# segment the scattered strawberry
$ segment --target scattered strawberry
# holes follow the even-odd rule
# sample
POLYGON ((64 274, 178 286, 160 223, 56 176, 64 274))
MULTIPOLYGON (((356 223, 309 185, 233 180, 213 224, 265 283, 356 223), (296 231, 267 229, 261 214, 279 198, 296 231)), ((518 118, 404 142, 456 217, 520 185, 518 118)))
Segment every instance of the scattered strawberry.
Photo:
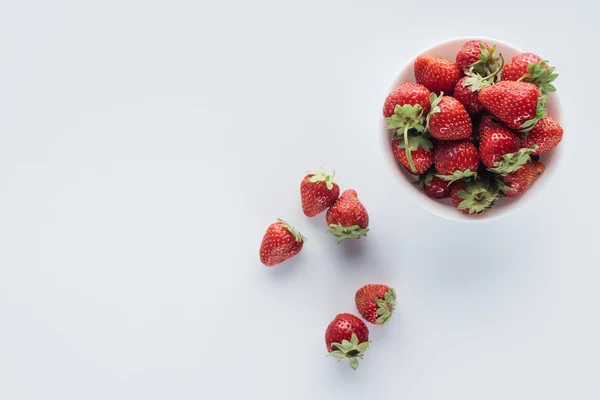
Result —
POLYGON ((542 95, 537 87, 531 83, 507 81, 501 81, 493 85, 481 89, 478 99, 491 114, 503 122, 508 128, 525 132, 531 129, 539 119, 546 115, 546 111, 543 107, 547 97, 542 95))
POLYGON ((324 211, 334 203, 338 199, 340 192, 340 188, 334 180, 334 177, 323 172, 319 171, 305 176, 300 185, 301 202, 303 211, 306 216, 312 217, 324 211))
POLYGON ((530 161, 517 170, 506 175, 500 178, 506 186, 502 186, 501 189, 505 197, 516 197, 524 193, 539 176, 545 170, 545 165, 538 161, 530 161))
POLYGON ((382 284, 368 284, 358 289, 355 295, 355 302, 360 315, 369 322, 379 325, 383 325, 387 323, 395 310, 396 304, 396 297, 394 289, 382 284))
POLYGON ((479 179, 467 182, 463 181, 454 182, 451 186, 451 192, 450 197, 455 208, 466 214, 480 214, 492 207, 498 196, 490 189, 489 184, 479 179))
POLYGON ((470 117, 465 108, 459 101, 452 97, 443 95, 437 96, 434 92, 431 95, 431 111, 428 117, 428 127, 432 136, 441 140, 455 140, 467 138, 472 134, 472 123, 470 117))
POLYGON ((535 85, 541 90, 542 94, 546 94, 557 90, 551 83, 559 76, 554 73, 555 67, 549 67, 546 60, 543 60, 535 54, 531 53, 522 53, 511 58, 505 66, 502 73, 502 80, 530 82, 535 85))
POLYGON ((464 72, 469 71, 472 67, 474 72, 482 76, 488 75, 494 71, 497 70, 500 63, 499 58, 494 55, 497 46, 490 46, 484 42, 477 40, 466 41, 457 54, 456 59, 456 63, 460 70, 464 72))
POLYGON ((429 100, 430 92, 425 86, 411 82, 405 82, 396 87, 387 97, 384 104, 383 111, 384 118, 391 117, 395 112, 396 106, 412 105, 411 106, 419 105, 423 111, 423 115, 428 115, 430 108, 430 104, 429 100))
POLYGON ((350 366, 355 370, 359 367, 359 359, 362 359, 365 352, 369 346, 369 330, 365 323, 359 318, 352 314, 346 313, 341 313, 336 316, 326 329, 325 338, 326 346, 330 356, 340 359, 348 360, 350 366))
POLYGON ((267 229, 262 241, 259 254, 261 262, 266 266, 270 267, 280 263, 296 255, 302 250, 303 244, 307 239, 299 232, 284 221, 278 219, 278 222, 271 224, 267 229))
POLYGON ((561 142, 563 135, 563 129, 555 119, 549 115, 546 115, 535 124, 535 125, 524 139, 523 143, 524 147, 532 147, 534 144, 538 146, 537 150, 532 154, 540 155, 554 148, 561 142))
POLYGON ((433 169, 426 173, 421 175, 418 180, 413 183, 416 185, 422 187, 425 194, 429 197, 433 199, 441 199, 449 197, 450 192, 450 188, 447 181, 445 181, 437 176, 436 175, 436 171, 433 169))
POLYGON ((477 169, 479 165, 479 157, 477 148, 466 139, 461 141, 452 141, 440 142, 438 146, 434 151, 434 162, 436 170, 439 172, 439 177, 450 182, 464 178, 468 178, 475 177, 477 169))
POLYGON ((431 92, 451 94, 461 74, 459 67, 454 63, 445 59, 423 55, 416 58, 414 65, 414 72, 417 83, 421 84, 428 88, 431 92))
POLYGON ((521 148, 521 140, 516 134, 501 126, 487 128, 480 136, 479 154, 482 163, 489 168, 496 168, 498 163, 502 160, 505 154, 509 153, 513 153, 517 151, 521 148))
POLYGON ((395 139, 392 141, 393 153, 397 160, 410 172, 414 174, 421 174, 428 170, 433 163, 432 144, 428 139, 420 135, 416 136, 410 135, 408 139, 410 154, 413 162, 414 170, 412 169, 409 161, 406 155, 406 148, 402 139, 395 139))
POLYGON ((350 238, 357 239, 362 236, 366 236, 368 231, 369 217, 365 208, 359 200, 356 190, 349 189, 344 191, 340 197, 326 213, 326 221, 329 228, 327 231, 337 237, 336 242, 338 244, 344 240, 350 238))

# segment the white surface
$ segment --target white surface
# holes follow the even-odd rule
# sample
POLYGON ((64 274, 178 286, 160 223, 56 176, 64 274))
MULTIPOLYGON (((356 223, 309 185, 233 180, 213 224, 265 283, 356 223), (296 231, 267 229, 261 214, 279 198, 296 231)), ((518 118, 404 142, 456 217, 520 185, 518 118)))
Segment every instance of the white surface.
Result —
POLYGON ((589 68, 600 63, 591 41, 598 36, 595 10, 572 2, 559 8, 524 2, 478 3, 476 11, 446 3, 328 1, 307 1, 291 5, 277 0, 205 2, 191 1, 20 1, 0 2, 0 350, 0 398, 9 400, 226 399, 297 400, 391 398, 416 400, 599 399, 600 352, 597 184, 593 156, 599 143, 589 68), (444 39, 468 35, 490 36, 542 55, 558 66, 563 115, 569 126, 563 166, 544 188, 544 195, 523 210, 492 223, 466 224, 443 220, 419 208, 410 199, 381 153, 379 134, 381 104, 400 67, 419 50, 444 39), (324 329, 337 312, 353 311, 353 291, 366 282, 388 282, 398 290, 400 308, 388 327, 371 329, 373 345, 357 373, 325 356, 324 329), (309 221, 301 215, 298 185, 305 169, 334 166, 344 188, 355 188, 372 216, 369 238, 337 246, 326 233, 322 216, 309 221), (258 263, 258 249, 265 227, 277 217, 286 218, 310 238, 301 255, 271 270, 258 263), (535 16, 534 21, 513 16, 516 10, 535 16), (424 8, 437 11, 428 18, 420 15, 424 8))
MULTIPOLYGON (((560 163, 568 138, 553 150, 544 154, 540 158, 546 168, 544 172, 524 194, 515 199, 504 198, 497 200, 493 208, 480 215, 468 215, 458 212, 449 198, 444 200, 438 200, 432 199, 425 195, 422 190, 413 184, 417 177, 409 172, 396 160, 392 150, 391 140, 396 132, 387 128, 388 124, 381 115, 380 132, 383 153, 390 162, 390 168, 396 171, 405 190, 416 204, 438 216, 452 220, 474 222, 488 221, 508 215, 539 200, 539 196, 544 195, 543 191, 546 183, 553 179, 554 173, 560 167, 560 163)), ((467 40, 483 40, 491 46, 496 46, 496 54, 504 57, 507 62, 513 56, 524 51, 514 46, 494 38, 476 37, 463 37, 444 41, 422 50, 407 62, 402 68, 388 91, 392 90, 404 82, 415 82, 413 63, 417 56, 421 54, 444 58, 454 61, 458 52, 467 40)), ((557 92, 549 94, 549 100, 546 106, 548 113, 562 125, 564 129, 569 129, 561 115, 561 110, 559 94, 557 92)))

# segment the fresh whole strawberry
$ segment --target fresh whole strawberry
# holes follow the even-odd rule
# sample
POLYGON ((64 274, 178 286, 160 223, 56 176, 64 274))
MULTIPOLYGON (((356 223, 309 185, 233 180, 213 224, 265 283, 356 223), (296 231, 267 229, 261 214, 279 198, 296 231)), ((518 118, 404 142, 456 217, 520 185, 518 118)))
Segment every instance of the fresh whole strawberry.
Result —
POLYGON ((466 214, 480 214, 492 207, 498 196, 494 191, 490 189, 489 184, 479 179, 467 182, 463 181, 454 182, 451 186, 451 192, 450 197, 455 208, 466 214))
POLYGON ((392 142, 393 153, 397 160, 410 172, 414 174, 421 174, 428 170, 433 163, 432 143, 426 138, 420 135, 414 136, 410 135, 408 139, 410 154, 414 168, 413 170, 406 155, 406 150, 403 139, 394 139, 392 142))
POLYGON ((438 96, 432 92, 431 99, 432 108, 428 118, 428 127, 432 136, 441 140, 455 140, 468 138, 472 133, 472 121, 464 106, 459 101, 452 97, 442 95, 438 96))
POLYGON ((299 232, 284 221, 278 219, 278 221, 270 225, 267 229, 262 241, 259 254, 261 262, 266 266, 270 267, 278 264, 298 254, 303 249, 303 244, 307 239, 299 232))
POLYGON ((451 94, 461 74, 459 67, 454 63, 445 59, 423 55, 416 58, 413 66, 416 82, 423 85, 433 92, 451 94))
POLYGON ((555 67, 549 67, 546 60, 542 60, 540 57, 533 53, 521 53, 511 58, 506 64, 502 72, 502 80, 529 82, 537 86, 541 91, 544 94, 556 91, 552 83, 559 75, 554 73, 555 67))
POLYGON ((421 175, 418 180, 413 183, 416 185, 422 187, 425 194, 429 197, 433 199, 441 199, 449 197, 450 193, 450 188, 448 182, 436 176, 437 172, 433 168, 426 173, 421 175))
POLYGON ((379 325, 387 324, 395 309, 396 305, 396 297, 394 289, 382 284, 368 284, 358 289, 355 295, 355 301, 357 309, 362 317, 367 321, 379 325))
POLYGON ((328 355, 342 360, 348 360, 350 366, 355 370, 359 367, 359 359, 363 358, 365 352, 369 346, 369 330, 365 323, 359 318, 352 314, 346 313, 341 313, 336 316, 326 329, 325 339, 328 355))
POLYGON ((430 108, 430 104, 429 100, 430 92, 425 86, 411 82, 405 82, 396 87, 387 97, 384 104, 383 111, 384 118, 390 117, 394 114, 396 106, 410 105, 412 106, 419 105, 423 111, 423 115, 428 115, 430 108))
POLYGON ((323 172, 319 171, 305 176, 300 185, 301 202, 303 211, 306 216, 312 217, 324 211, 334 203, 338 199, 340 192, 340 188, 334 180, 334 177, 323 172))
POLYGON ((472 67, 474 72, 482 76, 488 75, 494 71, 497 70, 500 63, 499 58, 494 55, 497 46, 490 46, 484 42, 477 40, 471 40, 463 44, 456 57, 456 64, 462 72, 469 71, 472 67))
POLYGON ((434 152, 434 165, 439 174, 438 176, 443 179, 451 182, 459 179, 475 177, 477 169, 479 165, 479 157, 477 148, 466 139, 461 141, 452 141, 440 142, 434 152))
POLYGON ((540 155, 554 148, 561 142, 563 135, 563 129, 557 121, 551 115, 547 115, 539 120, 524 139, 523 142, 524 147, 531 147, 535 145, 538 147, 533 154, 540 155))
POLYGON ((326 214, 326 221, 329 228, 328 232, 336 236, 336 243, 339 243, 348 238, 358 239, 362 236, 366 236, 368 231, 369 217, 367 211, 358 198, 357 191, 350 189, 344 191, 340 197, 329 209, 326 214))
POLYGON ((508 81, 501 81, 493 85, 482 88, 479 94, 478 99, 490 113, 505 124, 508 128, 525 132, 531 129, 537 121, 545 116, 546 111, 543 107, 547 97, 542 95, 537 87, 531 83, 508 81))
POLYGON ((482 163, 489 168, 494 168, 498 166, 496 164, 502 161, 505 154, 509 153, 513 153, 517 151, 521 148, 521 140, 515 133, 501 126, 487 128, 480 136, 479 154, 482 163))
POLYGON ((526 191, 545 169, 545 165, 538 161, 530 161, 515 171, 504 176, 500 177, 505 186, 501 186, 501 189, 505 197, 517 197, 526 191))

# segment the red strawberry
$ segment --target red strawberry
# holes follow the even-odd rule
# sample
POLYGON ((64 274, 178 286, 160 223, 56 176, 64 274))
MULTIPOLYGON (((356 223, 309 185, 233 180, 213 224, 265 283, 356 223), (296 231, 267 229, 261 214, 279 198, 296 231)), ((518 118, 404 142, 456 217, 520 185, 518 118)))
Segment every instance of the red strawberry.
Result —
POLYGON ((412 106, 419 105, 423 111, 423 115, 428 115, 430 108, 430 104, 429 100, 430 92, 425 86, 411 82, 405 82, 396 87, 387 97, 384 104, 383 111, 384 118, 390 117, 394 114, 396 106, 402 106, 407 104, 412 106))
POLYGON ((493 85, 481 89, 478 99, 491 114, 503 122, 510 129, 525 131, 530 130, 535 124, 540 119, 547 113, 543 107, 547 97, 541 95, 540 91, 535 85, 524 82, 501 81, 493 85))
POLYGON ((368 284, 358 289, 355 295, 355 302, 360 315, 369 322, 379 325, 383 325, 387 323, 395 310, 396 304, 396 297, 394 289, 382 284, 368 284))
POLYGON ((521 140, 516 134, 501 126, 487 128, 480 136, 479 154, 482 163, 489 168, 496 168, 503 159, 504 155, 509 153, 513 153, 517 151, 521 148, 521 140))
POLYGON ((336 316, 328 326, 325 333, 325 339, 328 355, 340 359, 348 360, 350 366, 355 370, 359 367, 359 359, 362 359, 365 352, 369 346, 369 330, 365 323, 359 318, 352 314, 346 313, 341 313, 336 316))
POLYGON ((453 204, 457 209, 466 214, 479 214, 492 207, 495 201, 499 197, 490 188, 488 184, 478 179, 474 181, 467 182, 463 181, 454 182, 451 186, 451 192, 450 196, 453 204))
POLYGON ((500 178, 506 186, 501 187, 503 194, 507 197, 516 197, 524 193, 539 176, 545 170, 545 165, 538 161, 530 161, 517 170, 506 175, 500 178))
POLYGON ((434 151, 434 164, 442 179, 449 181, 454 181, 459 179, 472 177, 476 176, 476 172, 479 165, 479 157, 477 148, 466 139, 461 141, 454 141, 440 142, 438 146, 434 151))
POLYGON ((425 86, 431 91, 438 93, 443 92, 447 94, 451 94, 462 73, 456 64, 446 59, 423 55, 416 58, 413 66, 416 82, 425 86))
POLYGON ((340 187, 336 184, 332 175, 325 174, 324 172, 316 172, 305 176, 301 183, 300 188, 302 208, 305 215, 311 217, 323 212, 335 202, 339 196, 340 192, 340 187))
POLYGON ((393 153, 397 160, 410 172, 414 174, 421 174, 428 170, 433 163, 432 145, 429 140, 420 135, 416 136, 411 135, 408 142, 409 144, 410 155, 415 168, 413 170, 406 155, 406 150, 404 144, 404 140, 400 139, 394 139, 392 142, 393 153))
POLYGON ((270 267, 280 263, 296 255, 302 250, 303 244, 307 239, 299 232, 284 221, 278 219, 278 222, 271 224, 267 229, 262 241, 259 254, 261 262, 266 266, 270 267))
POLYGON ((549 67, 546 60, 543 60, 538 56, 532 53, 522 53, 511 58, 505 66, 502 72, 502 80, 517 81, 522 81, 531 83, 539 87, 543 94, 556 91, 552 83, 559 75, 554 73, 555 67, 549 67))
POLYGON ((488 129, 494 128, 497 127, 501 127, 502 125, 492 117, 487 115, 482 117, 479 126, 479 136, 483 135, 484 132, 488 129))
POLYGON ((549 115, 546 116, 539 120, 524 139, 523 143, 524 147, 532 147, 534 144, 538 146, 537 150, 532 154, 540 155, 554 148, 561 142, 563 135, 563 129, 555 119, 549 115))
POLYGON ((452 97, 440 95, 439 97, 432 93, 431 98, 432 109, 428 117, 428 124, 429 130, 432 136, 438 139, 445 140, 455 140, 467 138, 472 134, 472 122, 464 106, 459 101, 452 97))
POLYGON ((426 173, 421 175, 418 180, 414 182, 414 184, 422 187, 425 194, 429 197, 433 199, 441 199, 449 197, 450 192, 450 188, 448 182, 436 176, 436 171, 433 169, 426 173))
POLYGON ((337 237, 336 242, 338 244, 344 240, 350 238, 357 239, 362 236, 366 236, 368 231, 369 217, 365 208, 359 200, 356 190, 349 189, 344 191, 340 197, 326 213, 326 221, 329 228, 327 231, 337 237))
POLYGON ((498 65, 500 65, 500 58, 494 55, 496 49, 496 45, 491 47, 487 44, 478 40, 471 40, 463 44, 456 57, 456 63, 461 71, 468 71, 472 67, 474 72, 482 76, 488 75, 498 69, 498 65))
POLYGON ((465 83, 469 78, 467 75, 458 81, 455 87, 454 92, 454 98, 460 102, 470 114, 474 114, 482 111, 484 107, 478 99, 478 92, 472 90, 472 86, 466 86, 465 83))

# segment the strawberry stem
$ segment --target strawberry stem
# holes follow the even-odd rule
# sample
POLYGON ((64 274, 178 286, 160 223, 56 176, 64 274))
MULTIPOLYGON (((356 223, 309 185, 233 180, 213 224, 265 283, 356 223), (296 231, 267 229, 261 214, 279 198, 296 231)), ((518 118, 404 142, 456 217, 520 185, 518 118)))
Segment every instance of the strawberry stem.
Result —
POLYGON ((412 159, 410 148, 408 144, 408 126, 405 126, 404 131, 404 140, 406 155, 407 158, 412 172, 416 172, 416 169, 412 159))

